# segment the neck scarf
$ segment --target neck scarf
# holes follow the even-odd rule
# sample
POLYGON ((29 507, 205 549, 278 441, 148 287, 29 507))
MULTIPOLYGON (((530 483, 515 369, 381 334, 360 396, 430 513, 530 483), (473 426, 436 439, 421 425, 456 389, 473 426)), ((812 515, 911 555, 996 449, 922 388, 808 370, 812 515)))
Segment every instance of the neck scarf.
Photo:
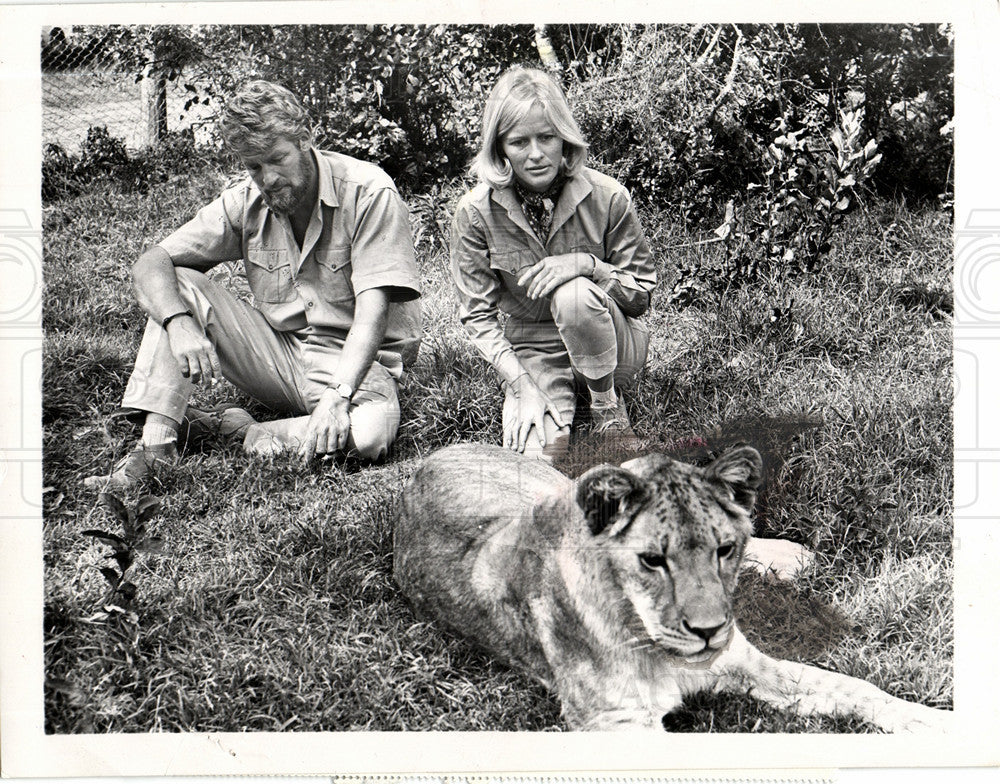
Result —
POLYGON ((551 228, 554 209, 566 181, 566 176, 558 174, 550 187, 545 192, 535 192, 523 187, 519 181, 514 180, 515 191, 521 203, 523 211, 531 228, 543 242, 547 241, 551 228))

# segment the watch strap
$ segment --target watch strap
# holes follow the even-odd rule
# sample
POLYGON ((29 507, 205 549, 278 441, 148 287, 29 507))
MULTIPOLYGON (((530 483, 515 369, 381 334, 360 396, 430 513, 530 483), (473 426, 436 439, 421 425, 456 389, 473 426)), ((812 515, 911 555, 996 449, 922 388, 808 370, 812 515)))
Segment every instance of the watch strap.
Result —
POLYGON ((170 322, 176 318, 183 316, 188 316, 193 318, 193 314, 189 309, 184 311, 175 313, 164 318, 161 324, 162 328, 165 330, 170 322))

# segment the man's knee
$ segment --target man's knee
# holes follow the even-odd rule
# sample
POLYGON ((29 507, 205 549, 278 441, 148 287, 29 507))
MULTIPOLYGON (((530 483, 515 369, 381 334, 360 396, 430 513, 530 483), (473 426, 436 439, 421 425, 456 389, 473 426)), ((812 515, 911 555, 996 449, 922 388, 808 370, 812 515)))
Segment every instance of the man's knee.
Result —
POLYGON ((398 429, 399 419, 398 411, 387 410, 391 407, 375 406, 362 406, 351 413, 351 446, 364 460, 378 461, 384 458, 393 442, 398 429))
POLYGON ((384 459, 392 442, 391 438, 384 431, 370 430, 365 431, 352 428, 352 434, 353 448, 362 459, 375 462, 384 459))
POLYGON ((590 279, 578 276, 563 284, 554 290, 550 299, 550 309, 554 317, 561 319, 591 318, 595 313, 606 311, 607 307, 602 295, 602 290, 590 279))

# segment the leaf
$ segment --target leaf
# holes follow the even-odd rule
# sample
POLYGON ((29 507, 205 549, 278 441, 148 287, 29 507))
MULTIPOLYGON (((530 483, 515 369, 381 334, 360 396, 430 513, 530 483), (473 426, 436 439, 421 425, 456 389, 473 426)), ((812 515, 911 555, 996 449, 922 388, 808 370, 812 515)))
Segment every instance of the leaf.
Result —
POLYGON ((115 534, 108 532, 92 529, 81 531, 82 535, 95 537, 114 547, 116 552, 123 550, 127 550, 129 546, 121 537, 115 534))
POLYGON ((111 586, 114 590, 119 587, 122 578, 120 574, 110 567, 98 567, 100 572, 111 586))
POLYGON ((134 558, 131 549, 127 549, 117 551, 109 557, 114 559, 119 566, 123 575, 130 568, 134 561, 134 558))
POLYGON ((847 196, 845 196, 837 202, 835 206, 837 210, 842 211, 846 210, 850 203, 850 198, 847 196))
POLYGON ((104 492, 99 495, 99 500, 107 506, 111 510, 114 515, 123 525, 128 523, 129 519, 129 513, 124 503, 116 496, 108 492, 104 492))
POLYGON ((118 594, 123 598, 126 605, 133 601, 137 593, 137 587, 131 582, 126 581, 121 583, 117 589, 118 594))
POLYGON ((138 500, 136 504, 135 513, 136 522, 141 524, 149 520, 160 509, 160 499, 152 495, 145 495, 138 500))

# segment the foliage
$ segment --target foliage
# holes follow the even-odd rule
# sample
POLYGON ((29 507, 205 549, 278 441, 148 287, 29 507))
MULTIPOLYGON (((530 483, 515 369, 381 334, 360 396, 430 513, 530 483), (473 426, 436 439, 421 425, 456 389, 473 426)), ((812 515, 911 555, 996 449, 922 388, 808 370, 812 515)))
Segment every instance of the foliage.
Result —
POLYGON ((400 185, 422 191, 433 183, 461 173, 474 146, 478 120, 486 94, 501 71, 512 62, 535 58, 530 26, 511 27, 436 25, 284 25, 280 26, 206 26, 191 34, 200 52, 184 67, 182 83, 191 94, 188 102, 220 106, 222 98, 251 78, 263 78, 282 83, 302 98, 316 124, 316 140, 342 152, 379 163, 400 185))
MULTIPOLYGON (((810 135, 825 140, 844 112, 864 108, 864 135, 877 141, 884 157, 871 179, 879 190, 926 200, 951 190, 952 39, 949 27, 923 24, 817 25, 563 25, 546 25, 577 117, 592 144, 596 162, 624 182, 641 202, 675 207, 690 221, 716 220, 728 199, 744 197, 748 183, 761 182, 768 165, 762 153, 771 143, 777 123, 806 127, 810 135)), ((112 26, 88 28, 92 45, 135 78, 175 79, 188 94, 186 110, 199 103, 218 108, 224 96, 252 77, 282 82, 304 99, 314 117, 319 142, 380 164, 399 184, 417 193, 462 172, 475 148, 483 101, 501 71, 515 63, 539 65, 531 25, 296 25, 112 26)))
POLYGON ((821 145, 838 126, 842 113, 864 109, 863 135, 878 142, 885 161, 873 171, 873 182, 881 189, 919 199, 932 199, 951 189, 952 39, 949 28, 930 25, 718 25, 621 27, 615 43, 621 52, 600 72, 570 82, 571 99, 599 164, 623 181, 641 201, 677 208, 685 218, 698 222, 717 218, 729 198, 743 199, 749 183, 763 184, 770 165, 765 154, 779 128, 801 129, 809 146, 821 145))
POLYGON ((196 145, 192 134, 188 131, 168 134, 159 144, 133 153, 128 151, 122 139, 110 135, 106 127, 89 127, 79 155, 71 154, 58 144, 52 143, 46 145, 42 159, 42 200, 47 203, 79 194, 107 183, 126 193, 147 191, 152 184, 164 181, 179 171, 189 173, 211 166, 219 166, 219 155, 215 150, 196 145))
MULTIPOLYGON (((719 240, 725 243, 726 252, 719 265, 701 262, 681 267, 671 293, 672 302, 685 304, 709 293, 717 295, 736 285, 778 275, 790 277, 813 272, 830 249, 833 232, 856 202, 856 191, 882 159, 874 139, 863 144, 862 111, 842 112, 840 125, 831 132, 829 144, 819 147, 805 128, 785 129, 766 149, 770 167, 764 172, 761 183, 751 182, 747 189, 756 195, 736 208, 729 202, 725 223, 716 230, 719 240)), ((780 307, 774 315, 781 317, 780 307)))
POLYGON ((140 553, 164 554, 164 540, 160 537, 148 535, 147 524, 159 510, 160 502, 155 496, 147 495, 140 498, 131 510, 113 493, 101 493, 101 500, 108 507, 123 530, 122 534, 96 529, 83 530, 82 535, 93 537, 112 548, 105 557, 114 561, 118 568, 107 566, 97 568, 110 586, 110 591, 103 603, 104 611, 100 617, 105 618, 116 615, 123 616, 128 613, 137 593, 137 587, 128 574, 140 553))
POLYGON ((873 174, 873 183, 880 193, 930 200, 953 188, 952 171, 954 157, 952 125, 954 110, 953 75, 954 67, 953 34, 949 26, 929 24, 826 24, 798 26, 796 38, 784 67, 790 76, 801 81, 800 95, 811 93, 826 106, 828 126, 837 123, 837 112, 860 102, 865 110, 864 133, 878 142, 884 160, 873 174))

